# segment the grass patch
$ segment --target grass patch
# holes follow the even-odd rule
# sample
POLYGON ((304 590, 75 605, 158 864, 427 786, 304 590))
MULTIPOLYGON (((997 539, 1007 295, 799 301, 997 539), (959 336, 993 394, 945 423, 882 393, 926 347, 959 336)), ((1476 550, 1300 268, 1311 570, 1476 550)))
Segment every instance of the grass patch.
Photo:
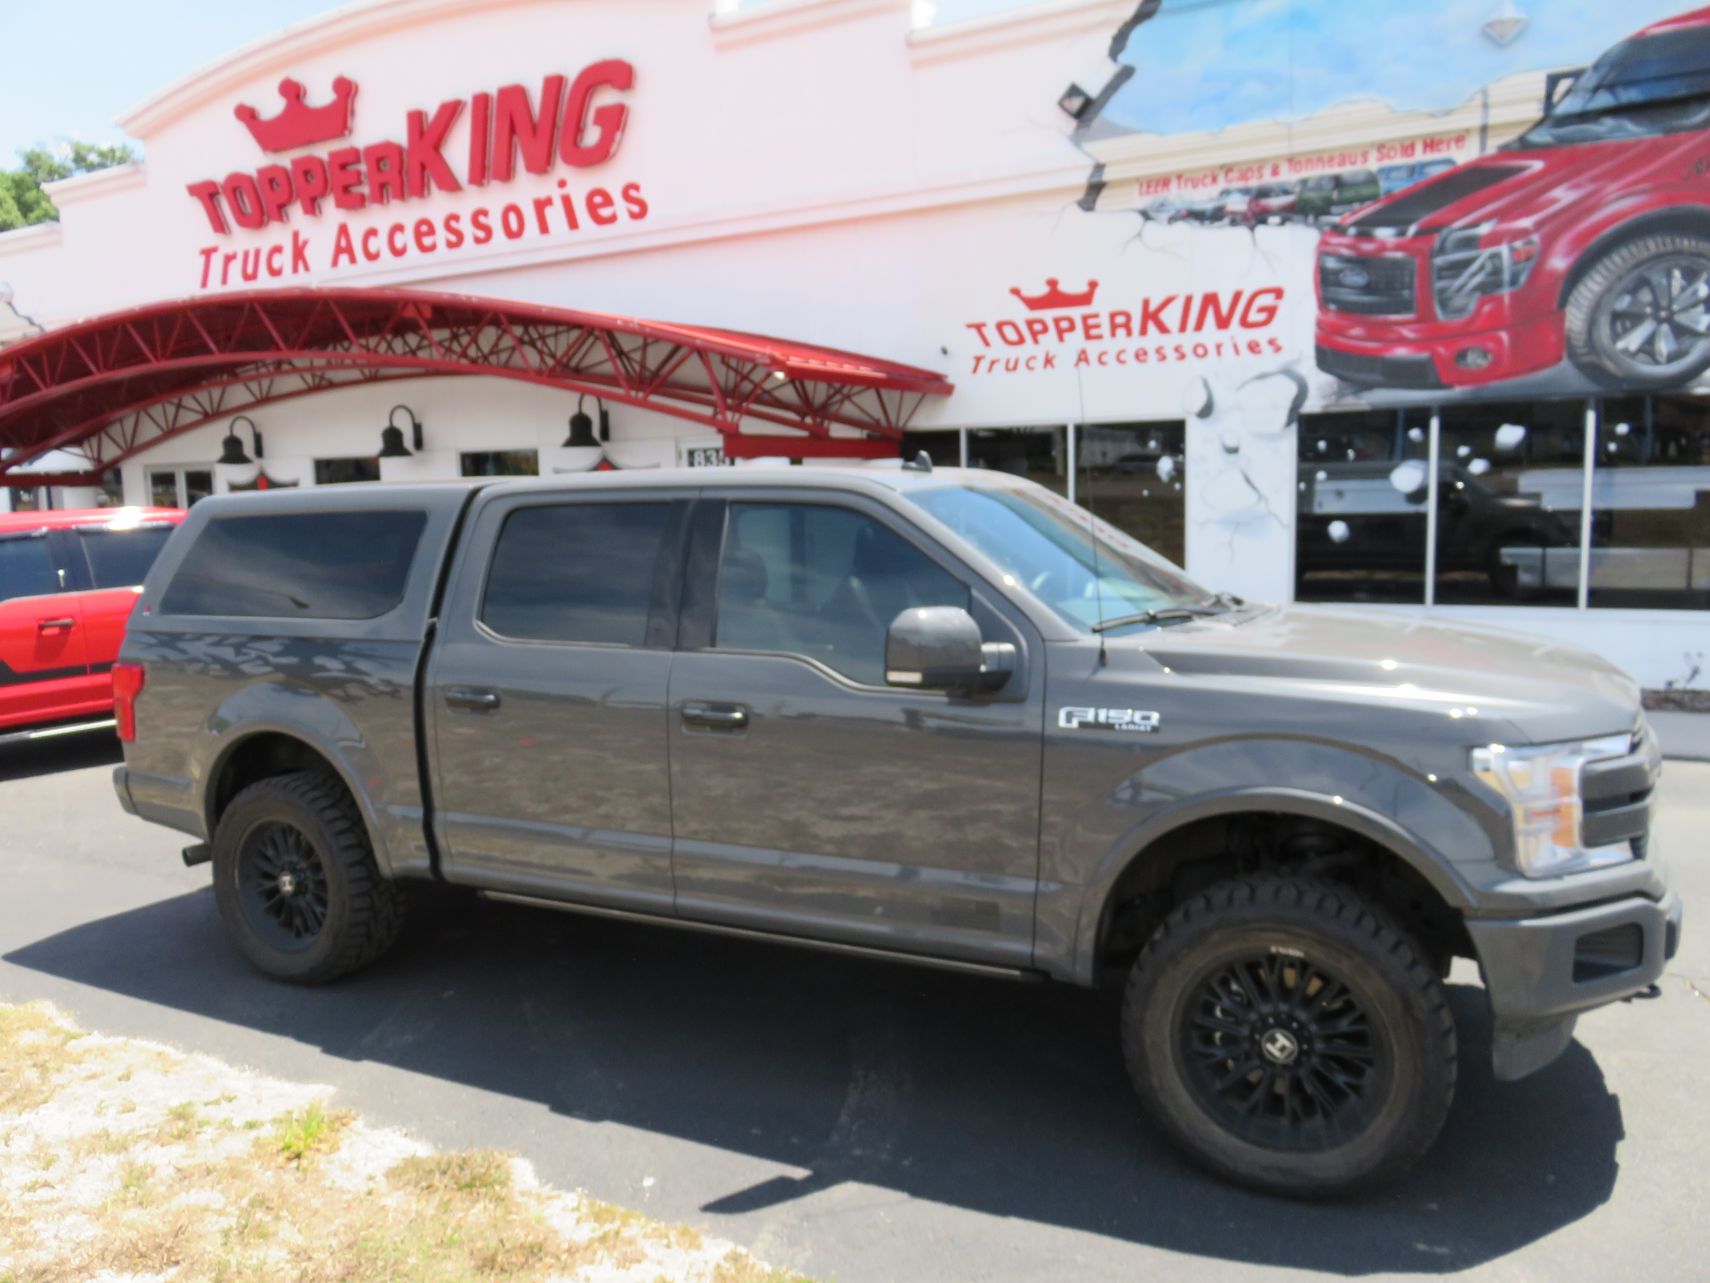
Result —
POLYGON ((290 1164, 301 1165, 317 1155, 330 1152, 338 1147, 342 1134, 352 1119, 347 1111, 327 1111, 320 1100, 310 1103, 304 1110, 289 1114, 277 1120, 268 1141, 277 1155, 290 1164))
POLYGON ((632 1271, 634 1277, 718 1283, 802 1283, 686 1226, 662 1224, 638 1212, 519 1181, 513 1157, 490 1150, 414 1154, 403 1137, 375 1130, 294 1086, 125 1040, 84 1036, 49 1007, 0 1007, 0 1129, 10 1160, 0 1164, 0 1283, 70 1283, 102 1276, 152 1276, 184 1283, 537 1283, 632 1271), (307 1102, 264 1123, 256 1120, 291 1102, 307 1102))

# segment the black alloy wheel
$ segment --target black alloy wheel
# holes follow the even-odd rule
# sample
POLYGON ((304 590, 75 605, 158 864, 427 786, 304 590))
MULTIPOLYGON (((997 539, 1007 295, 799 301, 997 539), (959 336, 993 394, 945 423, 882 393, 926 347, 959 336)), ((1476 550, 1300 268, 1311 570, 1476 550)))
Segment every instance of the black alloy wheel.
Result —
POLYGON ((1182 1010, 1178 1038, 1187 1078, 1202 1106, 1232 1135, 1268 1148, 1299 1151, 1324 1150, 1368 1126, 1388 1071, 1383 1044, 1374 1034, 1369 1007, 1352 987, 1329 968, 1297 957, 1273 953, 1246 955, 1206 973, 1182 1010))
POLYGON ((1438 966, 1383 908, 1349 887, 1286 874, 1259 874, 1216 884, 1181 901, 1153 934, 1129 973, 1120 1030, 1126 1062, 1142 1103, 1162 1131, 1189 1156, 1224 1179, 1290 1197, 1328 1197, 1364 1191, 1410 1167, 1431 1147, 1447 1116, 1456 1078, 1456 1037, 1438 966))
POLYGON ((325 925, 329 906, 329 890, 326 872, 319 855, 309 837, 290 823, 266 821, 251 829, 245 837, 238 858, 239 895, 251 929, 266 937, 277 949, 292 951, 309 947, 325 925))
POLYGON ((303 771, 261 779, 240 790, 218 819, 212 843, 215 898, 222 919, 241 952, 263 973, 296 984, 320 984, 355 970, 378 958, 399 935, 406 903, 400 887, 380 872, 360 809, 342 782, 327 772, 303 771))

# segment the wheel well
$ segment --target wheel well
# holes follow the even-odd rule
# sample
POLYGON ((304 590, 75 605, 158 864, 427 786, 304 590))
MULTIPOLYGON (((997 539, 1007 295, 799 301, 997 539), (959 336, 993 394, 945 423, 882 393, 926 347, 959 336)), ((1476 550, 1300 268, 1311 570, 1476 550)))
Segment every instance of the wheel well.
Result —
POLYGON ((1098 957, 1101 966, 1127 966, 1164 918, 1186 898, 1221 880, 1255 872, 1283 872, 1314 877, 1346 885, 1389 913, 1415 939, 1443 971, 1454 956, 1474 956, 1462 918, 1413 867, 1390 850, 1343 827, 1311 817, 1275 812, 1253 812, 1205 818, 1172 831, 1140 850, 1124 869, 1108 898, 1099 934, 1098 957))
POLYGON ((1694 205, 1682 205, 1639 216, 1606 231, 1579 253, 1564 279, 1558 296, 1557 307, 1565 307, 1573 290, 1585 275, 1606 252, 1627 241, 1643 235, 1677 233, 1710 235, 1710 209, 1694 205))
POLYGON ((207 795, 208 833, 213 834, 224 811, 242 790, 262 779, 307 770, 321 771, 342 782, 342 778, 325 756, 304 742, 289 735, 269 732, 249 736, 229 750, 216 769, 215 777, 207 795))

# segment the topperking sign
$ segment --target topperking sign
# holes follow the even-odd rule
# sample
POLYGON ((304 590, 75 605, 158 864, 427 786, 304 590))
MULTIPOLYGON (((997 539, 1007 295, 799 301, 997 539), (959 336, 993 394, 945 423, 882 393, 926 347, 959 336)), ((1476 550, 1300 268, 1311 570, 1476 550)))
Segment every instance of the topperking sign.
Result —
POLYGON ((401 137, 353 145, 359 84, 339 75, 326 101, 310 106, 307 86, 288 77, 278 87, 285 106, 270 118, 242 102, 233 111, 264 155, 278 159, 186 186, 218 241, 200 248, 199 289, 223 288, 454 252, 463 247, 537 240, 646 219, 650 208, 638 181, 583 185, 562 174, 549 192, 508 200, 501 197, 452 210, 390 219, 340 217, 381 207, 404 209, 436 195, 492 188, 601 165, 614 157, 621 144, 636 72, 628 61, 608 59, 591 63, 575 75, 549 74, 536 92, 519 83, 405 113, 401 137), (282 229, 264 243, 234 246, 231 239, 245 232, 264 232, 282 229), (336 220, 330 228, 283 230, 295 218, 336 220))

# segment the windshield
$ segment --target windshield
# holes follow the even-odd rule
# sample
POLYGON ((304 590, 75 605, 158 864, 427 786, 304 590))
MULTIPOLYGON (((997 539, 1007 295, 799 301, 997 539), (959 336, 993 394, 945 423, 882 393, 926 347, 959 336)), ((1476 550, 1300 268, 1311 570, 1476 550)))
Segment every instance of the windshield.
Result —
POLYGON ((1578 78, 1544 119, 1511 145, 1519 149, 1649 136, 1710 126, 1710 27, 1692 27, 1637 37, 1615 46, 1578 78))
MULTIPOLYGON (((1129 536, 1049 492, 988 487, 950 486, 904 491, 906 497, 961 536, 1005 571, 1014 585, 1026 588, 1068 621, 1087 630, 1136 615, 1186 609, 1208 613, 1220 606, 1217 598, 1188 579, 1183 572, 1129 536), (1092 531, 1097 530, 1096 558, 1092 531)), ((1138 620, 1133 625, 1166 621, 1138 620)))

